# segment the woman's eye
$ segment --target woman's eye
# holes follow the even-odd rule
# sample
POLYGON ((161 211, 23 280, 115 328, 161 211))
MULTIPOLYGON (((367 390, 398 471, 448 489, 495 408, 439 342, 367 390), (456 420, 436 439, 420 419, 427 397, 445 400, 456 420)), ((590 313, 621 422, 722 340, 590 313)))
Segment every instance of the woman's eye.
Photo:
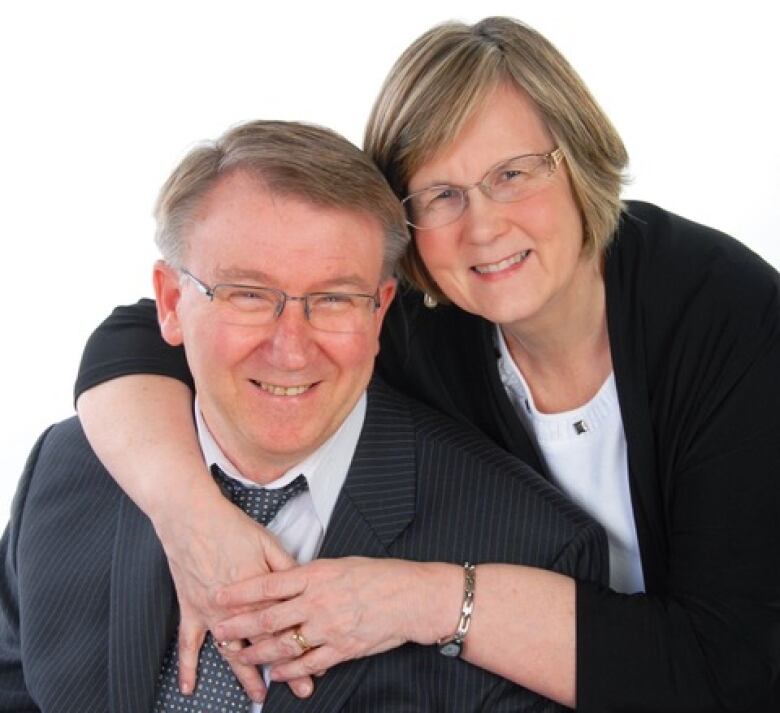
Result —
POLYGON ((437 203, 448 203, 457 201, 459 198, 459 191, 450 187, 444 187, 442 188, 432 190, 428 195, 427 206, 431 206, 437 203))
POLYGON ((506 182, 510 182, 516 180, 525 176, 527 176, 527 173, 519 169, 505 169, 499 173, 498 178, 498 183, 506 182))

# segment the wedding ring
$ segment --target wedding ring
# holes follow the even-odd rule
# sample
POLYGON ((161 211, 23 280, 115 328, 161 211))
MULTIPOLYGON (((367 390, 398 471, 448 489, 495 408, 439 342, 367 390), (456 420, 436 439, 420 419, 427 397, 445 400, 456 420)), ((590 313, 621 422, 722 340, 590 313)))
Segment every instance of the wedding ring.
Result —
POLYGON ((301 631, 300 626, 293 631, 291 635, 294 640, 302 650, 302 654, 312 648, 312 644, 310 644, 301 631))

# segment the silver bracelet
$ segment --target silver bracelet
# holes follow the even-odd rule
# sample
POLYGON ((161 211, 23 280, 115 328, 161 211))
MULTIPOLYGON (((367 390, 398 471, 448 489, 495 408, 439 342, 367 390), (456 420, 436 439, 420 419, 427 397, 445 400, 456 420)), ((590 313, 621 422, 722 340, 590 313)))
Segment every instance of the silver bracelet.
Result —
POLYGON ((474 598, 476 574, 476 566, 467 562, 464 565, 464 595, 456 632, 448 638, 437 641, 439 653, 447 657, 456 658, 462 654, 463 642, 468 632, 474 607, 474 598))

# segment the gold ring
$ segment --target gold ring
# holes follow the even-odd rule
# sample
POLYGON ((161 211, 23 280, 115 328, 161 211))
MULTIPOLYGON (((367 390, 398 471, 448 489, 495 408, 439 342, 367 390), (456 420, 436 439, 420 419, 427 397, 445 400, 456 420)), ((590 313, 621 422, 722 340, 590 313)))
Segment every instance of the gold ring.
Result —
POLYGON ((303 654, 307 651, 312 648, 312 644, 310 644, 301 631, 300 626, 293 631, 291 635, 293 639, 298 645, 301 649, 303 654))

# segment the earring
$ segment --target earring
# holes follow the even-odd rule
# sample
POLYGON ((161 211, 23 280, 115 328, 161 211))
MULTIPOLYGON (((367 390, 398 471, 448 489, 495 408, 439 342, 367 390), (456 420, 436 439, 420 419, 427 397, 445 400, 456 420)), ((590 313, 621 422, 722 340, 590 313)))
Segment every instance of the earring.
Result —
POLYGON ((437 300, 434 297, 425 292, 423 301, 426 308, 432 309, 436 308, 438 304, 437 300))

